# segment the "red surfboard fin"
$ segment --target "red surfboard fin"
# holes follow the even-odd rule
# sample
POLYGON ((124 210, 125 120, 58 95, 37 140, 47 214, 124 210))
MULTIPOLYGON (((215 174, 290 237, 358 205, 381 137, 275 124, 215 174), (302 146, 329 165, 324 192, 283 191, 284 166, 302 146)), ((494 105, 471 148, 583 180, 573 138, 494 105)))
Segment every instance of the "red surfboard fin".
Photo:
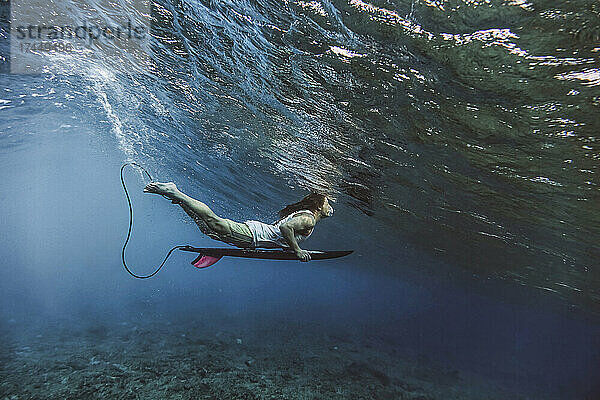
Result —
POLYGON ((192 263, 196 268, 206 268, 214 264, 219 261, 222 257, 222 256, 215 257, 211 256, 200 255, 200 256, 195 259, 192 263))

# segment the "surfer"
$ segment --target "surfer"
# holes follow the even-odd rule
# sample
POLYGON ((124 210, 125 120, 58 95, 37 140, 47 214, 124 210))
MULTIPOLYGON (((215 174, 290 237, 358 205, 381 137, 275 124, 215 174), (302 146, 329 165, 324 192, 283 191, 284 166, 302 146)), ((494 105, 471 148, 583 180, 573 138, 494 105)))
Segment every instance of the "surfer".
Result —
POLYGON ((310 261, 311 257, 309 252, 300 248, 299 243, 311 235, 317 222, 323 218, 333 216, 333 208, 325 195, 314 193, 308 195, 298 202, 288 205, 279 212, 280 219, 272 224, 267 224, 259 221, 249 220, 242 223, 218 216, 204 203, 189 196, 179 190, 173 182, 164 183, 153 182, 144 187, 144 192, 159 194, 171 200, 172 203, 180 205, 183 209, 195 222, 203 233, 212 238, 241 248, 290 248, 301 261, 310 261))

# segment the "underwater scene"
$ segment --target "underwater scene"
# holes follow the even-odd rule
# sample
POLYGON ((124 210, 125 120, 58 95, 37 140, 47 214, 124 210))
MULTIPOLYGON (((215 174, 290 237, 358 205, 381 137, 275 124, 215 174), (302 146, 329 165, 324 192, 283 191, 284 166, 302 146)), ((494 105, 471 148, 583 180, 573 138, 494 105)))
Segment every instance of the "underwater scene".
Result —
POLYGON ((589 0, 9 0, 0 4, 0 400, 45 399, 201 399, 598 400, 600 389, 600 2, 589 0))

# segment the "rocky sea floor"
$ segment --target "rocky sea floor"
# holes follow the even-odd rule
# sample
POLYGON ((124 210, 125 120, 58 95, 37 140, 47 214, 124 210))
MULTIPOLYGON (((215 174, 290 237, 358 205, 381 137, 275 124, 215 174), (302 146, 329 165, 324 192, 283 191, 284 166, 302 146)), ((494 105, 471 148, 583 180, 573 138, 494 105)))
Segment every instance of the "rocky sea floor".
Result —
POLYGON ((267 327, 241 323, 234 319, 202 323, 190 321, 128 320, 123 322, 72 324, 58 321, 32 324, 11 320, 1 325, 0 376, 0 399, 410 399, 414 400, 455 399, 532 399, 527 396, 509 391, 482 377, 447 367, 422 357, 413 357, 403 354, 377 335, 354 335, 313 328, 283 320, 267 327))

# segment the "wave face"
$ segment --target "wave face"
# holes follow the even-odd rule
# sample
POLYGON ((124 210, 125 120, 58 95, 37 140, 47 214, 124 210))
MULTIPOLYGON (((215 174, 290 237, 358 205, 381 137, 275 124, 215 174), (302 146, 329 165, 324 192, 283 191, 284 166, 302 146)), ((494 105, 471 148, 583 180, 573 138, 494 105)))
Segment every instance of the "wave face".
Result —
MULTIPOLYGON (((289 190, 309 189, 327 192, 347 207, 346 214, 367 217, 394 241, 408 242, 483 278, 493 277, 544 290, 590 310, 600 306, 600 208, 599 183, 600 31, 597 23, 600 11, 596 1, 486 0, 365 1, 163 0, 152 3, 151 64, 134 72, 117 64, 62 60, 63 66, 88 69, 83 77, 43 74, 31 88, 45 93, 25 104, 19 103, 17 90, 3 94, 2 112, 13 120, 35 101, 48 103, 30 112, 48 111, 61 93, 71 93, 71 111, 103 116, 90 122, 116 139, 127 157, 151 164, 154 170, 179 171, 181 178, 210 189, 218 202, 258 210, 276 207, 293 198, 289 190), (53 87, 51 94, 39 88, 53 87)), ((24 87, 23 77, 12 77, 14 87, 24 87)), ((15 145, 9 133, 3 139, 4 147, 15 145)), ((64 12, 84 13, 75 6, 64 12)))

